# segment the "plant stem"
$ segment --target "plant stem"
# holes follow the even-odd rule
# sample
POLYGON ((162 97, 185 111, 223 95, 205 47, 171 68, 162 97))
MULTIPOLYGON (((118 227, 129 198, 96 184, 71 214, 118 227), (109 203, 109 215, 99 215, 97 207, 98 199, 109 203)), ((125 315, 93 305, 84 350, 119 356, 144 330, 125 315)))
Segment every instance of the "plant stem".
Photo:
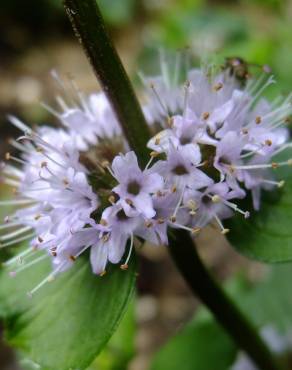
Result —
POLYGON ((145 165, 149 159, 149 152, 147 149, 147 143, 150 137, 149 130, 142 111, 125 70, 115 49, 106 31, 104 22, 98 8, 96 0, 63 0, 65 9, 70 20, 77 37, 82 45, 96 75, 115 112, 130 146, 134 150, 139 154, 139 158, 141 165, 145 165))
POLYGON ((273 356, 253 326, 226 294, 222 288, 217 284, 208 271, 200 258, 189 234, 185 231, 177 230, 175 236, 170 238, 170 242, 169 251, 177 267, 194 294, 197 295, 213 314, 217 320, 231 336, 237 345, 246 352, 259 369, 264 370, 279 370, 279 367, 275 364, 273 356))
MULTIPOLYGON (((106 32, 103 20, 95 0, 64 0, 64 6, 77 36, 84 49, 95 72, 117 116, 131 148, 136 151, 143 166, 149 159, 146 145, 150 135, 146 121, 129 80, 109 37, 106 32)), ((257 366, 262 370, 280 370, 274 364, 273 357, 264 343, 249 322, 234 305, 219 286, 214 282, 199 257, 189 234, 182 230, 174 232, 170 239, 170 253, 181 273, 193 291, 210 310, 239 346, 246 351, 257 366)))

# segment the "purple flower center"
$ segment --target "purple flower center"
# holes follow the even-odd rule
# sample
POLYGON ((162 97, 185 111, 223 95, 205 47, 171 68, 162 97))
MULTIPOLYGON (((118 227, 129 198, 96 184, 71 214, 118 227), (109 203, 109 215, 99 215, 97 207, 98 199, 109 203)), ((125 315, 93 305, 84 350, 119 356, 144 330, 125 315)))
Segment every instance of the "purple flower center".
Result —
POLYGON ((134 195, 138 195, 140 193, 141 187, 139 183, 134 180, 134 181, 129 182, 127 188, 128 193, 134 195))
POLYGON ((172 169, 172 171, 173 173, 179 176, 181 176, 189 173, 189 172, 184 165, 180 164, 176 166, 172 169))
POLYGON ((119 221, 124 221, 128 220, 128 216, 126 215, 123 209, 122 209, 118 212, 117 212, 116 216, 119 221))
POLYGON ((180 140, 180 144, 183 145, 190 144, 192 142, 192 138, 190 137, 184 136, 186 137, 181 137, 180 140))

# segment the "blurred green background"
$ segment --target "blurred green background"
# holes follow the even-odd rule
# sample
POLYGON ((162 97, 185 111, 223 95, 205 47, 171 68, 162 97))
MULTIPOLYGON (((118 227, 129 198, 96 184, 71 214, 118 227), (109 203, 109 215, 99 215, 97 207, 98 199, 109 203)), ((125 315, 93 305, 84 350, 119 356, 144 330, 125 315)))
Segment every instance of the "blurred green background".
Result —
MULTIPOLYGON (((188 46, 199 61, 211 55, 213 59, 223 60, 224 56, 239 56, 249 62, 262 65, 267 64, 271 67, 279 84, 274 88, 279 92, 285 94, 292 90, 292 0, 142 0, 98 0, 109 30, 130 75, 136 82, 138 70, 154 73, 159 73, 158 52, 160 48, 180 50, 188 46)), ((6 114, 11 113, 32 124, 54 122, 53 118, 40 106, 39 102, 45 102, 54 106, 54 98, 57 88, 49 73, 55 68, 61 76, 72 75, 80 87, 88 92, 98 89, 98 85, 66 18, 60 0, 1 0, 0 15, 0 157, 8 150, 7 138, 18 134, 7 121, 6 114)), ((136 336, 136 355, 129 366, 130 370, 139 370, 146 369, 153 352, 175 331, 191 317, 197 304, 168 260, 164 249, 156 250, 144 248, 142 259, 142 277, 139 283, 140 296, 138 300, 138 332, 136 336), (143 279, 143 270, 148 277, 143 279)), ((261 269, 259 264, 249 262, 225 247, 222 240, 222 248, 214 247, 211 238, 202 237, 203 253, 209 264, 221 279, 225 279, 239 269, 243 269, 254 278, 261 269)), ((0 370, 18 369, 9 350, 0 345, 0 370)), ((98 364, 97 368, 102 370, 112 368, 98 364)), ((109 361, 105 354, 101 361, 109 361)))

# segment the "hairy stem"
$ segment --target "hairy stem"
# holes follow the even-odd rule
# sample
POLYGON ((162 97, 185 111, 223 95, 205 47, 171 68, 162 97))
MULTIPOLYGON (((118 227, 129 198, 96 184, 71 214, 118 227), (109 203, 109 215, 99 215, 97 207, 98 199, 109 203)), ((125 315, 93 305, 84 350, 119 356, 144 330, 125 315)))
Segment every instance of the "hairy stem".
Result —
POLYGON ((96 75, 115 112, 130 146, 134 150, 139 154, 139 160, 143 166, 149 161, 149 153, 146 146, 150 136, 147 124, 142 111, 125 70, 115 49, 106 31, 104 22, 98 8, 96 0, 63 0, 65 9, 76 35, 81 43, 96 75))
POLYGON ((204 265, 200 258, 189 234, 184 231, 176 231, 175 236, 170 239, 169 251, 178 269, 191 289, 209 309, 218 321, 230 335, 239 347, 243 349, 249 356, 259 369, 264 370, 279 370, 279 367, 275 364, 273 356, 253 326, 226 294, 222 288, 216 283, 204 265))

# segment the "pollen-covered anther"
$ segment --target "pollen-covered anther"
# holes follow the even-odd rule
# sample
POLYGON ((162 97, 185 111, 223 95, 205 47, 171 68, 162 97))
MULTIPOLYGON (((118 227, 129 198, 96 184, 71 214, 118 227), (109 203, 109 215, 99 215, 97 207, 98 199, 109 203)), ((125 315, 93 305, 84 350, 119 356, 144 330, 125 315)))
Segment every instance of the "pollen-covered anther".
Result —
POLYGON ((144 225, 145 225, 146 228, 151 228, 153 226, 153 222, 149 221, 145 221, 144 225))
POLYGON ((157 221, 158 224, 162 224, 166 221, 162 218, 158 218, 157 221))
POLYGON ((210 116, 210 113, 208 112, 204 112, 202 115, 203 120, 207 120, 210 116))
POLYGON ((174 193, 177 191, 177 187, 175 186, 173 186, 171 190, 173 194, 174 193))
POLYGON ((9 161, 11 159, 11 155, 8 151, 6 154, 5 152, 5 160, 9 161))
POLYGON ((129 267, 128 264, 122 264, 121 266, 120 264, 120 269, 126 271, 124 270, 128 270, 129 267))
POLYGON ((108 199, 108 200, 112 205, 116 203, 116 197, 114 195, 110 195, 108 199))
POLYGON ((280 165, 276 162, 272 162, 271 165, 271 166, 273 169, 277 169, 279 166, 280 165))
POLYGON ((75 262, 76 261, 76 257, 72 255, 70 255, 69 258, 72 262, 75 262))
POLYGON ((266 140, 265 141, 265 145, 270 146, 272 146, 272 140, 268 139, 266 140))
POLYGON ((225 235, 230 232, 230 229, 226 228, 225 228, 221 230, 221 234, 224 235, 225 235))
POLYGON ((99 275, 101 277, 105 276, 106 274, 106 270, 102 271, 99 275))
POLYGON ((233 165, 229 165, 229 170, 232 175, 235 171, 235 167, 233 165))
POLYGON ((131 199, 127 198, 126 200, 125 198, 125 201, 128 205, 133 206, 133 201, 131 199))
POLYGON ((220 203, 221 201, 221 197, 218 195, 216 194, 211 197, 213 198, 211 198, 213 203, 220 203))
POLYGON ((218 83, 213 86, 213 90, 216 92, 221 90, 223 87, 223 83, 220 82, 218 83))
POLYGON ((102 236, 102 239, 104 243, 108 241, 110 237, 110 234, 106 234, 102 236))
POLYGON ((101 162, 101 166, 104 168, 106 168, 111 164, 106 160, 105 160, 101 162))
POLYGON ((255 119, 255 123, 258 124, 259 124, 263 121, 262 120, 261 116, 257 116, 255 119))
POLYGON ((174 118, 172 117, 168 117, 167 120, 167 124, 171 129, 173 127, 174 123, 174 118))
POLYGON ((285 184, 285 182, 286 181, 282 180, 278 182, 277 186, 278 188, 282 188, 285 184))
POLYGON ((47 280, 48 283, 53 282, 55 280, 55 276, 54 275, 50 275, 47 280))
POLYGON ((99 225, 106 226, 108 225, 108 223, 105 219, 101 219, 99 223, 101 224, 99 225))
POLYGON ((176 217, 174 216, 172 216, 169 218, 172 223, 175 223, 176 221, 176 217))
POLYGON ((163 192, 160 190, 156 192, 156 195, 159 197, 161 197, 165 195, 164 192, 163 192))
POLYGON ((160 153, 155 151, 152 151, 150 154, 150 156, 154 158, 160 155, 160 153))
POLYGON ((155 139, 155 143, 154 141, 155 145, 159 145, 161 140, 161 137, 160 136, 156 136, 155 139))
POLYGON ((199 234, 200 233, 202 229, 199 227, 193 227, 191 231, 192 234, 195 235, 199 234))

